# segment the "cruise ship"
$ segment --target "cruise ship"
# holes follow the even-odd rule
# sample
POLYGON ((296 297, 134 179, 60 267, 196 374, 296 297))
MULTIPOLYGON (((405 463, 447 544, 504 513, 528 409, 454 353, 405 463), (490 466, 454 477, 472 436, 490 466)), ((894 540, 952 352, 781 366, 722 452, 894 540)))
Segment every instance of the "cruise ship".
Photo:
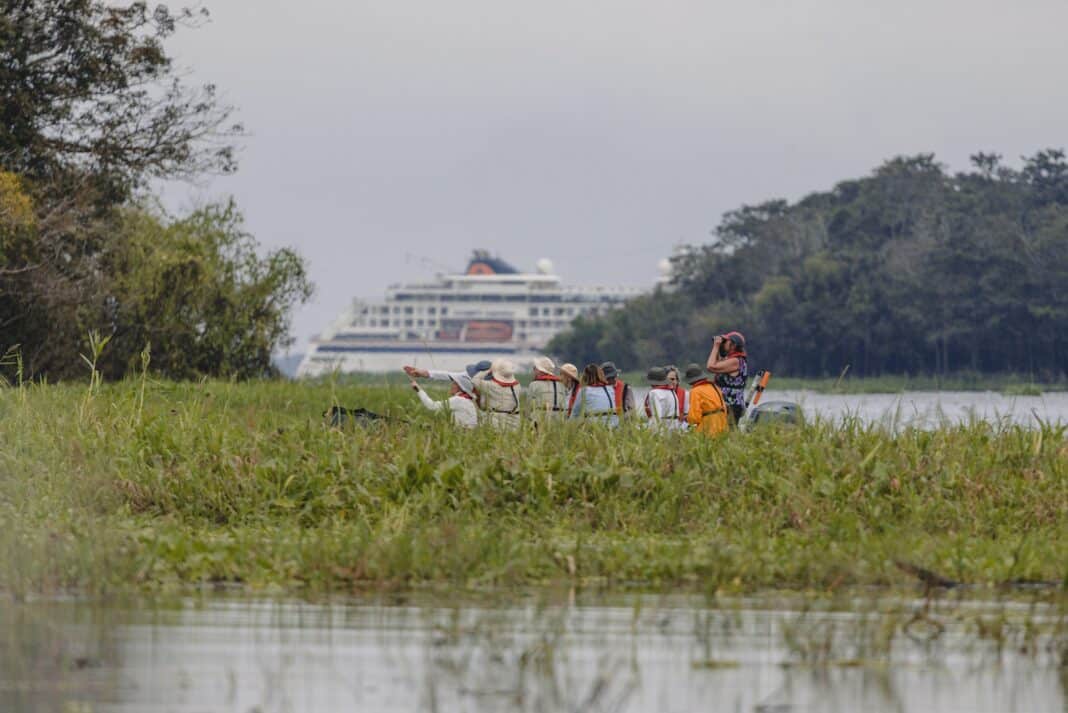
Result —
POLYGON ((552 337, 579 316, 603 314, 643 291, 637 288, 564 286, 549 260, 538 260, 535 272, 522 272, 484 250, 476 250, 463 273, 439 275, 427 283, 390 286, 383 300, 369 301, 356 299, 332 326, 313 340, 297 371, 298 377, 312 377, 332 372, 394 372, 405 364, 440 370, 459 370, 475 360, 508 357, 522 369, 528 368, 535 356, 540 355, 552 337))

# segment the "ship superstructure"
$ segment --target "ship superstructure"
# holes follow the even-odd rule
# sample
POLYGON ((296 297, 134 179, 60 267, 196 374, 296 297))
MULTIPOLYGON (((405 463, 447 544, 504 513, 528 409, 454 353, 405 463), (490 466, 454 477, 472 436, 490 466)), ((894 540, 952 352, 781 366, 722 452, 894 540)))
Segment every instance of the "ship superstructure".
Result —
POLYGON ((355 300, 330 328, 313 341, 297 372, 299 376, 313 376, 337 370, 341 372, 394 372, 406 363, 433 369, 458 370, 475 360, 508 357, 524 369, 545 347, 551 338, 579 316, 601 314, 642 292, 638 288, 564 286, 548 260, 540 260, 536 272, 521 272, 485 251, 476 251, 462 274, 439 274, 435 280, 422 283, 389 286, 382 301, 355 300))

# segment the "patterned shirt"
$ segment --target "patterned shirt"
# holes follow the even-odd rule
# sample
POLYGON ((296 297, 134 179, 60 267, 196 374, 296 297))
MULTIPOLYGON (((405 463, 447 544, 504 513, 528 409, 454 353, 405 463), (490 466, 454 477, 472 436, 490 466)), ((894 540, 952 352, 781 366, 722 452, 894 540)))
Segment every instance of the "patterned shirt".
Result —
POLYGON ((745 390, 748 378, 748 369, 747 358, 743 356, 738 356, 738 371, 736 375, 724 374, 715 374, 715 383, 720 389, 723 395, 725 403, 729 406, 739 406, 745 408, 745 390))

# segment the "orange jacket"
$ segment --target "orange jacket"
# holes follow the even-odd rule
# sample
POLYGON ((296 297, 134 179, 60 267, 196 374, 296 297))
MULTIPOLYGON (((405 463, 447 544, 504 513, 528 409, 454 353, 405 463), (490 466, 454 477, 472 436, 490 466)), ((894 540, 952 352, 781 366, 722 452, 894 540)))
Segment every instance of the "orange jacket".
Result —
POLYGON ((728 428, 727 415, 722 395, 718 388, 707 380, 700 380, 694 384, 690 392, 690 401, 687 421, 694 426, 696 431, 712 436, 726 432, 728 428))

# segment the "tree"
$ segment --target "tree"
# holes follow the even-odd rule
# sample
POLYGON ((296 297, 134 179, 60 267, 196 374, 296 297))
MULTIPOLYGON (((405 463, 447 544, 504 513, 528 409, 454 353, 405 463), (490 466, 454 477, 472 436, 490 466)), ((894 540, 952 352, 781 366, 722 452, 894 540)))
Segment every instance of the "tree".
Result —
POLYGON ((119 377, 148 341, 153 344, 153 363, 169 375, 222 374, 249 376, 268 373, 271 350, 287 342, 288 310, 311 294, 302 261, 291 251, 277 251, 260 260, 233 204, 205 208, 180 221, 131 204, 153 178, 181 178, 236 169, 233 143, 242 127, 228 123, 233 110, 219 102, 213 85, 187 87, 163 45, 181 27, 196 27, 208 13, 136 2, 121 5, 98 0, 0 0, 0 350, 19 343, 28 374, 60 378, 82 373, 77 355, 89 330, 111 335, 105 369, 108 376, 119 377))
POLYGON ((213 170, 230 171, 235 168, 231 139, 241 127, 225 126, 232 109, 218 104, 214 86, 185 87, 162 43, 180 27, 193 24, 207 12, 171 11, 163 4, 151 9, 142 1, 119 7, 99 0, 0 0, 0 165, 34 183, 63 190, 68 180, 88 181, 100 202, 110 205, 124 201, 145 178, 189 176, 213 170))
POLYGON ((856 374, 907 373, 947 373, 963 369, 1023 373, 1049 379, 1068 377, 1068 163, 1062 150, 1044 150, 1026 159, 1020 172, 1002 165, 997 154, 973 154, 973 171, 950 175, 930 154, 890 159, 866 177, 841 182, 829 191, 813 193, 793 204, 776 200, 727 212, 708 246, 692 246, 676 260, 672 288, 630 302, 622 309, 580 324, 552 342, 566 359, 577 353, 591 360, 613 357, 628 369, 652 362, 703 360, 712 334, 731 328, 745 332, 754 362, 791 375, 836 375, 847 363, 856 374), (672 320, 662 317, 669 302, 676 311, 672 320), (685 324, 682 334, 669 328, 674 324, 685 324))
POLYGON ((247 378, 276 375, 271 359, 273 350, 289 345, 289 313, 313 294, 302 259, 290 249, 280 249, 260 257, 256 241, 243 229, 243 218, 232 202, 204 207, 184 218, 175 220, 143 206, 124 210, 119 228, 105 254, 104 270, 113 277, 100 306, 113 336, 102 368, 106 376, 119 377, 134 365, 143 346, 150 345, 154 370, 173 378, 189 378, 207 374, 247 378))

